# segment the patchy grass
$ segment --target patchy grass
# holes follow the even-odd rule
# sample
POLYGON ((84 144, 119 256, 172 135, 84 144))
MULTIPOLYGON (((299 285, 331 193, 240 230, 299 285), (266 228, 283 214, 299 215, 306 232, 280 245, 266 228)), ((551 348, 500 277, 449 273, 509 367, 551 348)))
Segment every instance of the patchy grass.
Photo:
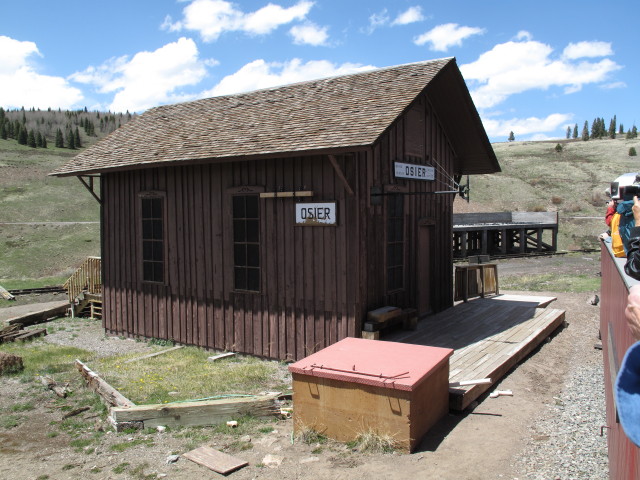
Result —
POLYGON ((19 374, 28 378, 32 378, 36 375, 49 375, 72 371, 74 368, 74 362, 76 358, 87 360, 93 359, 93 354, 85 350, 72 347, 50 344, 40 341, 22 344, 14 343, 0 345, 0 351, 11 354, 17 355, 23 357, 24 370, 19 374))
POLYGON ((356 448, 363 453, 372 453, 376 454, 385 453, 393 453, 396 447, 396 443, 392 436, 385 434, 381 434, 371 429, 358 434, 355 441, 351 446, 356 448))
POLYGON ((595 292, 600 290, 601 278, 585 275, 555 274, 544 274, 528 275, 524 274, 519 276, 502 277, 500 280, 500 287, 505 290, 566 292, 578 293, 595 292))
POLYGON ((227 394, 254 394, 267 390, 282 390, 287 387, 275 379, 279 378, 277 362, 270 362, 247 356, 238 356, 214 362, 206 361, 210 353, 191 346, 162 355, 129 363, 124 362, 141 354, 133 354, 97 360, 92 368, 108 382, 133 401, 140 404, 163 403, 198 399, 227 394))

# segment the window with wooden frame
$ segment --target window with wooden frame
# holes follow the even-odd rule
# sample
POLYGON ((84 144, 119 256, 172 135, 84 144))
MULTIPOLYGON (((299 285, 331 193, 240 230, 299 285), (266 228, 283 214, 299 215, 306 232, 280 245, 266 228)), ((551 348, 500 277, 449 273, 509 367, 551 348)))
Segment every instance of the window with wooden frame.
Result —
POLYGON ((387 282, 387 291, 391 292, 404 289, 404 258, 405 248, 404 195, 400 194, 388 196, 386 208, 387 212, 386 225, 386 260, 387 282))
POLYGON ((260 229, 259 206, 259 195, 234 195, 232 208, 233 220, 234 273, 234 289, 241 291, 260 292, 260 229))
POLYGON ((165 283, 165 246, 164 219, 165 199, 164 195, 151 193, 144 193, 140 195, 141 207, 142 237, 142 279, 144 282, 165 283))

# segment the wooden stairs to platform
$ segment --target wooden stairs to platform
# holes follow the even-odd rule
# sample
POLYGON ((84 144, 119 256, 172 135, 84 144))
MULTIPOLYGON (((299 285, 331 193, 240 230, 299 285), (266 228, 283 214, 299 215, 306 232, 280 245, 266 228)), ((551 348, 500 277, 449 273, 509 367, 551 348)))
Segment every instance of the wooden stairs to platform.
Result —
POLYGON ((87 259, 65 283, 64 288, 67 292, 69 300, 71 316, 74 317, 88 314, 92 318, 102 318, 102 290, 101 257, 88 257, 87 259))

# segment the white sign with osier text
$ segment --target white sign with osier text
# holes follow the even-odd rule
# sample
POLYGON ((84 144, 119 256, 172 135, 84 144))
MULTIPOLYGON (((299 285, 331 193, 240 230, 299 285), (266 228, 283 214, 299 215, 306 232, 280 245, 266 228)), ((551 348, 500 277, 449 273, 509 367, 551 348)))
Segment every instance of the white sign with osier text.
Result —
POLYGON ((435 180, 435 171, 434 167, 422 165, 395 162, 395 177, 400 178, 405 178, 419 180, 435 180))

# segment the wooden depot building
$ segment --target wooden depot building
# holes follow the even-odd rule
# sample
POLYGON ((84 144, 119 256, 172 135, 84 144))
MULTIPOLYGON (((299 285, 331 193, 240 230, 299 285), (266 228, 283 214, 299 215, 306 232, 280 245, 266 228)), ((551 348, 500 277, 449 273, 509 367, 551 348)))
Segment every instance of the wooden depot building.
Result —
POLYGON ((101 202, 103 290, 103 326, 109 334, 156 338, 280 359, 299 359, 347 337, 359 337, 367 311, 386 305, 417 309, 420 314, 440 311, 452 305, 452 206, 461 175, 498 172, 500 168, 454 58, 446 58, 151 109, 81 153, 52 175, 79 177, 101 202))

